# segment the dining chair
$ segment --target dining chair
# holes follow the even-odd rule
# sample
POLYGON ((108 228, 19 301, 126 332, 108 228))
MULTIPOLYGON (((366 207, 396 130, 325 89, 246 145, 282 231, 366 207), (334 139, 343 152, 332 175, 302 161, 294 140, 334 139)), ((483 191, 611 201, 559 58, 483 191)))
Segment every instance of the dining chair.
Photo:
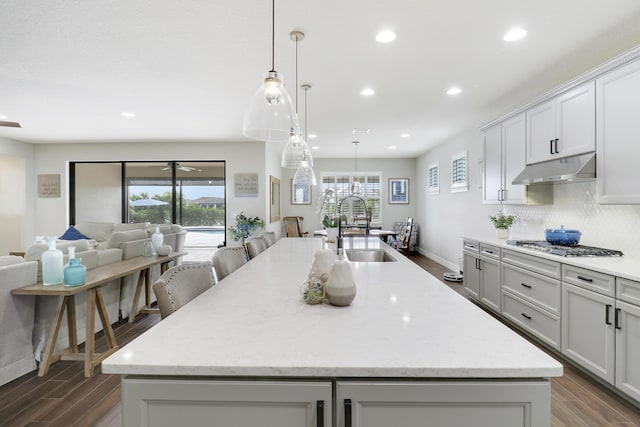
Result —
POLYGON ((224 247, 217 249, 212 258, 213 267, 217 281, 220 281, 243 265, 247 263, 247 258, 246 251, 244 246, 238 246, 234 247, 224 247))
POLYGON ((413 226, 413 217, 408 217, 405 226, 404 233, 398 242, 397 246, 397 250, 401 252, 407 256, 409 256, 411 252, 411 238, 413 226))
POLYGON ((248 237, 245 241, 245 246, 250 260, 254 258, 259 254, 267 249, 267 245, 266 241, 263 237, 259 236, 252 237, 248 237))
POLYGON ((277 237, 275 232, 262 232, 259 236, 263 237, 268 248, 277 242, 277 237))
POLYGON ((300 216, 286 216, 283 218, 283 222, 285 229, 285 233, 286 237, 306 237, 308 234, 308 232, 303 232, 302 222, 304 218, 300 216))
POLYGON ((185 263, 171 268, 161 275, 158 281, 153 284, 153 289, 157 299, 158 305, 162 319, 166 318, 199 295, 209 289, 214 285, 214 279, 211 261, 197 263, 185 263))

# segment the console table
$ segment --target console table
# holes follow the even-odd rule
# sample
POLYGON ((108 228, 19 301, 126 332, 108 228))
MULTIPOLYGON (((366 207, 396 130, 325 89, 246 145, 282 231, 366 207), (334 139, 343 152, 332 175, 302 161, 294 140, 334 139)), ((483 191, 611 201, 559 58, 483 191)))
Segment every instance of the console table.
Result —
POLYGON ((151 267, 160 264, 162 272, 166 271, 169 263, 186 254, 185 252, 175 252, 168 256, 136 257, 87 270, 87 277, 84 285, 72 287, 61 285, 44 286, 41 282, 11 290, 13 295, 30 295, 54 297, 58 298, 56 321, 52 324, 40 366, 38 376, 46 375, 51 364, 59 360, 84 360, 85 366, 84 373, 85 377, 90 377, 95 367, 101 363, 108 356, 116 351, 118 347, 100 288, 112 281, 134 273, 140 272, 129 321, 132 322, 138 312, 139 301, 143 288, 145 292, 145 306, 141 311, 150 312, 151 277, 150 272, 151 267), (87 291, 86 332, 85 350, 83 354, 78 350, 75 309, 75 295, 87 291), (100 318, 104 331, 108 348, 104 353, 95 354, 95 318, 96 310, 100 318), (65 310, 67 311, 67 323, 69 339, 69 346, 60 353, 54 354, 56 340, 62 323, 65 310))

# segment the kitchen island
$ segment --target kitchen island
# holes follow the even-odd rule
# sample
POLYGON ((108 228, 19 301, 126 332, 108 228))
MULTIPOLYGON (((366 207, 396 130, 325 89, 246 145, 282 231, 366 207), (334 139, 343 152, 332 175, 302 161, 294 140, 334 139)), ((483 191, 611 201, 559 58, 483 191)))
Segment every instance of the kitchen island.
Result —
POLYGON ((429 420, 432 425, 548 426, 550 422, 550 377, 562 376, 562 365, 376 238, 345 238, 345 248, 385 248, 396 262, 355 263, 351 265, 357 287, 357 295, 351 306, 309 305, 302 302, 300 288, 309 271, 313 255, 323 244, 320 238, 285 238, 104 361, 103 372, 123 375, 123 422, 124 426, 205 425, 318 426, 411 426, 429 420))

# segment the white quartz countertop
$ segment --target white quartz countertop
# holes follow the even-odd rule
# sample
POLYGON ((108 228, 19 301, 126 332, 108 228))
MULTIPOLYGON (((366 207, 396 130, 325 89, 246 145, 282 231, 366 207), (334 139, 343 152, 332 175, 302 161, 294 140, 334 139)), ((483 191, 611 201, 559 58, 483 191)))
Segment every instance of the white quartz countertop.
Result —
POLYGON ((462 296, 375 238, 345 238, 345 246, 380 247, 390 252, 397 262, 351 264, 357 286, 357 296, 349 307, 335 307, 327 304, 307 305, 301 299, 300 287, 309 272, 313 255, 323 244, 320 238, 283 238, 266 251, 179 310, 125 346, 102 363, 102 372, 113 374, 200 376, 337 377, 460 378, 534 378, 562 376, 562 365, 499 322, 462 296))
POLYGON ((640 281, 640 260, 626 257, 610 256, 584 256, 580 257, 564 256, 555 255, 507 244, 505 240, 490 238, 464 236, 463 239, 471 240, 493 245, 498 247, 528 254, 570 265, 584 268, 636 281, 640 281))

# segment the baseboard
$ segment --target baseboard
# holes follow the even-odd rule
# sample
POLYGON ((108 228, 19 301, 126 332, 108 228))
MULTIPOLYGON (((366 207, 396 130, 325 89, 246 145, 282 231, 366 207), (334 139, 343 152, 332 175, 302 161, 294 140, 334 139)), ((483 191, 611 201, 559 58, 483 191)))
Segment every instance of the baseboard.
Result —
POLYGON ((449 269, 457 273, 459 272, 460 268, 457 263, 453 263, 435 254, 429 252, 418 246, 417 250, 419 253, 427 257, 449 269))

